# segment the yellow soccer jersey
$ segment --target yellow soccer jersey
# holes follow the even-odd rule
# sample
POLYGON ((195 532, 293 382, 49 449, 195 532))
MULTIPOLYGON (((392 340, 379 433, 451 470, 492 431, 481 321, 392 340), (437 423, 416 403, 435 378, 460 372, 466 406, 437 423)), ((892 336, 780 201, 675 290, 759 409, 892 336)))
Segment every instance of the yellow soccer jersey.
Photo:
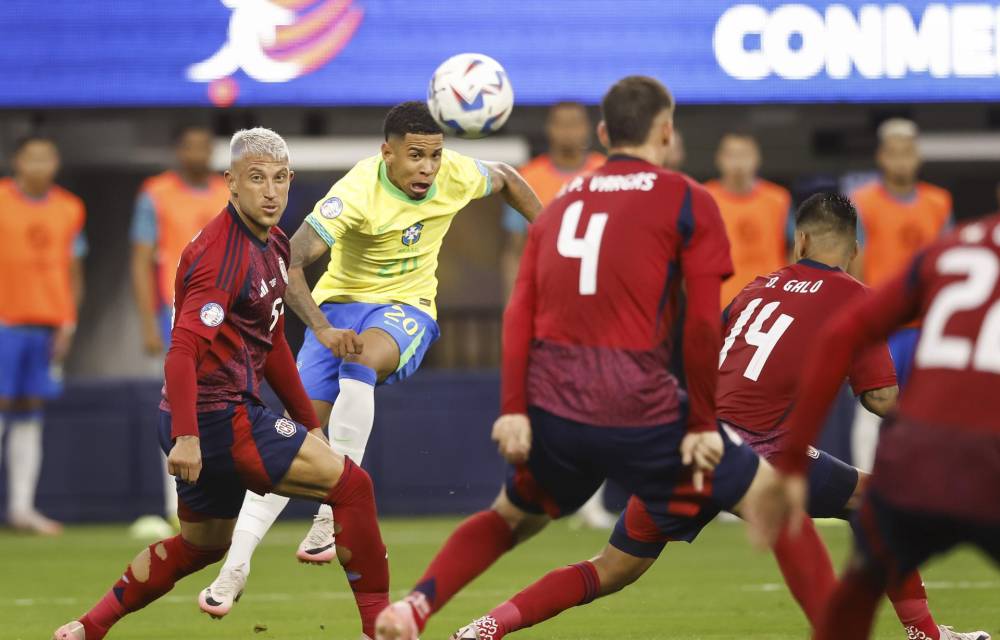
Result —
POLYGON ((415 307, 436 318, 437 267, 440 248, 454 216, 472 200, 490 195, 492 185, 488 172, 481 162, 446 149, 442 153, 441 167, 427 195, 422 200, 413 200, 389 181, 381 155, 362 160, 346 175, 334 184, 325 197, 316 204, 305 220, 331 248, 331 259, 328 268, 312 291, 316 304, 332 302, 404 303, 415 307))

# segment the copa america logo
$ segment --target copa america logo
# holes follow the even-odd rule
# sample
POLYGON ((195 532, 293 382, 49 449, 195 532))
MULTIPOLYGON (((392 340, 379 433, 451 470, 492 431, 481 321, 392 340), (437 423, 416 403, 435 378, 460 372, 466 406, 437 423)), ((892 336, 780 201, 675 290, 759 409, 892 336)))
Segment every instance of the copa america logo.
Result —
POLYGON ((294 422, 285 418, 279 418, 275 424, 275 430, 280 435, 287 438, 292 437, 296 432, 296 426, 294 422))
POLYGON ((337 197, 330 197, 321 204, 320 209, 320 215, 327 219, 334 219, 340 215, 343 210, 343 203, 341 199, 337 197))
POLYGON ((223 308, 217 303, 211 302, 204 305, 200 311, 200 319, 203 324, 208 327, 218 327, 222 322, 225 315, 223 308))
POLYGON ((217 106, 227 106, 236 100, 237 84, 229 77, 241 69, 252 80, 267 83, 283 83, 298 78, 323 66, 336 56, 352 39, 362 20, 365 11, 347 0, 220 0, 231 12, 225 42, 212 56, 187 68, 186 75, 190 81, 209 83, 209 96, 217 106))

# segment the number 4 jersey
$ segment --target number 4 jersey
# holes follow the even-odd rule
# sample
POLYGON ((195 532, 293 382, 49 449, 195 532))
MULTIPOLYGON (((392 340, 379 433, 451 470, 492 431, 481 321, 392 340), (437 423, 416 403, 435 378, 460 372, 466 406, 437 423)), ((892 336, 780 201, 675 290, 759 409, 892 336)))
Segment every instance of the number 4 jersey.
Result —
MULTIPOLYGON (((866 294, 866 287, 840 269, 806 259, 765 276, 759 277, 740 292, 724 312, 724 342, 719 357, 719 380, 717 390, 717 409, 719 418, 750 431, 765 433, 780 427, 793 405, 803 359, 822 324, 844 305, 866 294)), ((854 359, 849 372, 849 379, 855 395, 896 384, 895 372, 886 343, 881 343, 864 351, 854 359)))
MULTIPOLYGON (((682 281, 694 277, 717 277, 720 281, 732 273, 728 241, 718 207, 705 189, 687 177, 629 156, 613 156, 595 173, 574 178, 531 226, 515 289, 505 317, 502 397, 504 413, 524 413, 528 404, 565 418, 596 426, 654 426, 672 423, 681 418, 683 393, 668 368, 671 350, 669 338, 676 315, 674 302, 682 281)), ((704 399, 692 393, 692 402, 712 404, 713 391, 704 399)), ((714 389, 714 371, 708 372, 714 389)))

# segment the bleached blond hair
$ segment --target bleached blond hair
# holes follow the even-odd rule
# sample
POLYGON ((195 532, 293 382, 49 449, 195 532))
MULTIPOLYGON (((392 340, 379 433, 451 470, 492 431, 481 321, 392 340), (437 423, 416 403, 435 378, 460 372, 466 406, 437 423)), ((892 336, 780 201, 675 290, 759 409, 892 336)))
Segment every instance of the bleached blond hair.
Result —
POLYGON ((919 136, 919 129, 915 122, 909 119, 898 117, 885 120, 877 129, 877 135, 879 142, 884 142, 887 138, 894 137, 903 137, 915 139, 919 136))
POLYGON ((262 127, 256 127, 251 129, 243 129, 236 132, 231 139, 230 148, 230 164, 233 164, 246 157, 262 157, 282 161, 291 162, 287 144, 281 136, 272 130, 262 127))

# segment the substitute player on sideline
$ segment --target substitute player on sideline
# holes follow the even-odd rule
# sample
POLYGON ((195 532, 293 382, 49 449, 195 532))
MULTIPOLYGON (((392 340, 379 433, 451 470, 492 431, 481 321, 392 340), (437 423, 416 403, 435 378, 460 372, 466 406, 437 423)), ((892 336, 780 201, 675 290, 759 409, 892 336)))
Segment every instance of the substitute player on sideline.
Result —
POLYGON ((88 250, 83 230, 85 211, 82 200, 53 183, 59 168, 59 153, 53 141, 38 135, 26 137, 16 145, 13 157, 14 177, 0 180, 0 236, 5 244, 0 254, 0 440, 7 423, 8 521, 16 529, 44 535, 58 535, 62 530, 61 525, 40 513, 35 506, 35 495, 42 463, 42 412, 44 401, 58 395, 61 390, 60 367, 70 348, 76 328, 77 312, 83 296, 82 260, 88 250))
MULTIPOLYGON (((361 161, 320 200, 291 240, 292 260, 289 269, 288 303, 307 325, 306 337, 297 359, 303 383, 322 424, 328 424, 333 449, 360 464, 373 426, 375 385, 395 383, 414 374, 438 333, 435 302, 437 257, 452 219, 470 201, 496 192, 531 221, 541 208, 536 195, 516 171, 505 164, 477 161, 444 148, 444 134, 422 102, 405 102, 389 110, 384 123, 385 141, 379 154, 361 161), (329 267, 310 294, 303 269, 329 252, 329 267)), ((254 550, 289 500, 279 495, 260 496, 248 494, 237 524, 232 547, 218 578, 205 590, 203 601, 215 603, 206 611, 225 616, 246 583, 254 550)), ((296 553, 300 561, 319 564, 330 562, 336 556, 332 513, 323 507, 296 553)))
MULTIPOLYGON (((849 200, 837 194, 822 193, 811 197, 801 204, 795 219, 795 263, 755 280, 736 296, 724 313, 725 339, 719 358, 719 380, 716 399, 718 416, 763 457, 771 462, 787 446, 789 433, 784 421, 795 401, 796 384, 801 373, 801 357, 816 338, 817 332, 836 310, 866 294, 866 287, 845 272, 857 253, 857 213, 849 200)), ((801 532, 794 536, 784 532, 773 547, 786 583, 816 629, 837 582, 829 555, 811 520, 805 521, 801 532)), ((856 509, 870 476, 819 450, 809 449, 809 514, 813 517, 846 519, 856 509)), ((882 417, 894 406, 897 394, 895 373, 886 343, 879 343, 855 355, 848 376, 854 391, 866 408, 882 417)), ((915 572, 888 593, 909 638, 957 640, 989 640, 988 633, 961 634, 936 624, 929 610, 921 577, 915 572)))
POLYGON ((816 637, 820 640, 868 638, 876 608, 886 587, 896 585, 926 560, 964 542, 975 544, 1000 565, 1000 423, 996 419, 1000 406, 996 390, 1000 381, 1000 217, 992 216, 948 235, 917 254, 909 267, 871 295, 848 304, 820 331, 807 355, 795 408, 789 419, 791 434, 788 448, 776 461, 783 474, 782 490, 769 499, 771 516, 760 519, 764 534, 773 534, 790 508, 793 529, 805 515, 807 493, 805 452, 818 433, 824 415, 856 352, 885 339, 897 328, 922 317, 923 325, 908 386, 903 388, 898 410, 884 422, 870 486, 855 522, 855 551, 816 637))
POLYGON ((718 305, 721 282, 731 271, 727 238, 718 209, 707 191, 688 177, 662 168, 672 136, 673 99, 656 79, 632 75, 617 82, 602 99, 601 140, 611 152, 607 163, 594 173, 574 179, 532 225, 514 291, 504 319, 503 414, 494 425, 493 436, 510 465, 506 483, 492 508, 468 518, 449 538, 409 596, 378 616, 377 640, 415 639, 433 613, 513 546, 540 531, 551 519, 572 513, 609 477, 633 494, 607 546, 596 558, 554 571, 456 634, 452 638, 494 640, 626 587, 650 567, 669 539, 689 541, 722 509, 750 507, 774 474, 769 465, 725 434, 715 419, 716 356, 722 340, 718 305), (683 347, 690 403, 686 408, 676 378, 667 370, 672 347, 669 341, 674 298, 683 282, 687 292, 683 347), (715 467, 702 487, 702 474, 715 467))
POLYGON ((165 366, 165 393, 161 405, 160 438, 172 473, 177 476, 181 534, 155 543, 138 554, 109 592, 87 614, 55 631, 54 640, 100 640, 117 621, 169 592, 176 581, 224 557, 246 489, 260 493, 275 492, 331 504, 345 527, 338 549, 361 615, 363 632, 372 637, 374 616, 387 605, 388 562, 376 519, 373 488, 368 474, 350 460, 333 452, 318 431, 320 424, 302 386, 283 329, 289 241, 277 225, 285 209, 292 179, 286 142, 273 131, 260 128, 235 133, 231 143, 231 164, 226 176, 231 202, 184 250, 175 278, 175 324, 165 366), (292 420, 269 411, 260 400, 259 385, 265 379, 279 396, 292 420))
MULTIPOLYGON (((190 125, 180 128, 174 137, 176 168, 165 171, 144 181, 136 200, 130 232, 132 247, 131 269, 134 298, 139 315, 144 351, 151 356, 158 356, 169 346, 173 311, 174 276, 183 251, 191 239, 217 215, 229 198, 229 190, 222 176, 211 171, 212 133, 208 128, 190 125)), ((176 489, 164 463, 165 485, 165 516, 176 524, 176 489)), ((166 536, 170 525, 164 520, 161 525, 166 536)))

